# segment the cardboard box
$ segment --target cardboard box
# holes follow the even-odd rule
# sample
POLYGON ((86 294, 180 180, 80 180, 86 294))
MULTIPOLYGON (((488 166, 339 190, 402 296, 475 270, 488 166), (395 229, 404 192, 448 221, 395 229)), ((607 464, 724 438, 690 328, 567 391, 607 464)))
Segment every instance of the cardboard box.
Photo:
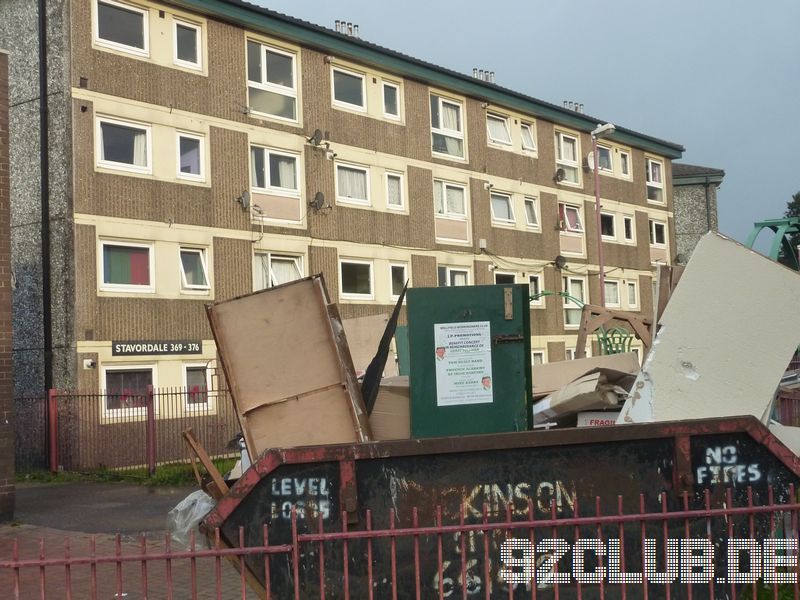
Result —
POLYGON ((533 389, 533 394, 535 398, 549 395, 593 370, 600 368, 634 374, 639 372, 640 366, 636 354, 632 352, 612 355, 608 355, 534 365, 532 369, 533 389))
POLYGON ((577 427, 596 427, 611 426, 616 424, 616 420, 620 411, 589 411, 577 413, 577 427))
POLYGON ((410 407, 409 378, 405 376, 397 376, 383 379, 380 385, 378 396, 370 418, 370 424, 374 440, 410 439, 410 407))

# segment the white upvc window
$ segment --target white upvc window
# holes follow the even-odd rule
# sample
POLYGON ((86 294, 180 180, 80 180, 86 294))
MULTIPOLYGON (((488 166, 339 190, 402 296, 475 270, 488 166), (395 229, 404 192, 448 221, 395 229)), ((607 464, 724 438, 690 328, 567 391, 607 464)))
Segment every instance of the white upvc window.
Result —
POLYGON ((515 223, 515 218, 513 210, 512 200, 510 195, 498 192, 490 192, 490 199, 492 219, 503 223, 515 223))
POLYGON ((132 172, 148 174, 152 173, 152 153, 151 126, 107 117, 98 117, 96 131, 96 154, 98 166, 132 172))
POLYGON ((509 127, 508 118, 506 117, 494 114, 488 113, 486 118, 487 126, 487 134, 490 142, 496 144, 510 146, 512 145, 509 127))
POLYGON ((651 219, 649 220, 650 228, 650 245, 660 247, 666 247, 666 225, 664 222, 651 219))
POLYGON ((180 261, 181 285, 183 290, 198 291, 210 289, 206 255, 206 249, 198 248, 180 247, 180 261))
MULTIPOLYGON (((566 354, 567 360, 576 360, 576 350, 573 348, 566 348, 566 354)), ((591 356, 591 343, 586 347, 584 356, 587 358, 591 356)))
POLYGON ((178 19, 173 19, 173 60, 176 65, 187 68, 199 70, 202 69, 202 43, 201 28, 199 25, 178 19))
POLYGON ((634 217, 630 216, 623 216, 623 234, 625 242, 631 242, 635 241, 635 236, 634 217))
POLYGON ((110 416, 123 416, 144 415, 146 410, 149 388, 157 387, 155 364, 121 364, 103 365, 101 375, 101 385, 103 394, 103 412, 110 416))
POLYGON ((464 150, 463 104, 431 93, 430 98, 432 145, 432 153, 464 159, 465 155, 464 150))
POLYGON ((99 278, 101 290, 108 291, 150 293, 155 291, 153 278, 154 270, 154 253, 153 244, 148 244, 137 242, 104 240, 100 242, 99 278))
POLYGON ((563 277, 562 282, 564 292, 571 297, 564 297, 564 318, 565 328, 570 329, 575 329, 579 327, 582 313, 582 305, 588 302, 585 292, 585 279, 578 277, 563 277))
POLYGON ((386 171, 386 204, 389 209, 402 210, 405 208, 404 193, 403 176, 401 173, 386 171))
POLYGON ((613 307, 618 308, 621 306, 620 291, 620 285, 618 281, 614 280, 605 280, 604 285, 605 305, 608 307, 613 307))
POLYGON ((648 158, 646 161, 647 198, 648 201, 660 203, 664 203, 663 180, 663 163, 658 160, 648 158))
MULTIPOLYGON (((598 166, 600 171, 604 171, 609 173, 613 173, 613 166, 612 151, 610 147, 599 145, 597 146, 598 154, 598 166)), ((593 169, 595 165, 591 165, 593 169)))
POLYGON ((614 213, 600 213, 600 221, 601 237, 606 240, 616 240, 616 221, 614 213))
POLYGON ((300 196, 299 155, 252 145, 250 149, 251 161, 251 186, 256 189, 262 190, 279 195, 300 196))
POLYGON ((463 286, 469 285, 469 269, 463 268, 443 266, 438 266, 437 269, 438 283, 438 287, 463 286))
POLYGON ((542 282, 542 276, 539 274, 528 274, 530 305, 533 306, 544 306, 544 297, 538 295, 543 291, 542 282))
POLYGON ((253 285, 255 291, 272 287, 293 281, 303 277, 302 257, 298 256, 267 252, 255 252, 254 257, 254 278, 253 285))
POLYGON ((559 228, 563 231, 582 234, 584 230, 582 222, 580 207, 563 203, 559 203, 559 228))
POLYGON ((627 178, 630 177, 631 170, 630 165, 630 153, 626 151, 619 151, 620 165, 620 171, 621 175, 627 178))
POLYGON ((384 116, 390 119, 397 120, 401 120, 401 111, 400 86, 390 82, 384 81, 382 85, 383 95, 383 106, 384 116))
POLYGON ((390 263, 389 268, 390 288, 391 298, 395 300, 398 299, 408 279, 408 268, 407 263, 390 263))
POLYGON ((199 362, 197 363, 184 363, 183 368, 183 384, 185 392, 185 408, 189 411, 195 411, 199 410, 204 411, 208 410, 210 406, 209 397, 209 391, 211 390, 210 371, 205 362, 199 362))
POLYGON ((534 197, 524 197, 524 206, 526 221, 526 226, 538 229, 539 225, 537 199, 534 197))
POLYGON ((248 39, 247 48, 248 107, 251 111, 288 121, 298 121, 297 97, 296 54, 248 39))
POLYGON ((537 365, 541 365, 546 363, 546 356, 544 350, 532 350, 531 353, 532 365, 536 366, 537 365))
POLYGON ((340 297, 344 299, 365 300, 370 300, 374 299, 374 290, 373 261, 350 259, 339 259, 339 273, 340 297))
POLYGON ((533 124, 523 122, 520 126, 521 139, 521 143, 523 151, 535 152, 537 149, 535 132, 533 124))
POLYGON ((178 132, 176 136, 177 164, 177 171, 176 176, 181 179, 185 179, 195 181, 204 181, 205 177, 204 170, 205 151, 204 146, 205 139, 204 136, 190 133, 178 132))
POLYGON ((365 78, 363 74, 339 67, 332 67, 332 77, 333 105, 363 112, 367 110, 366 101, 366 93, 365 78))
POLYGON ((370 197, 370 174, 368 168, 350 164, 340 163, 336 165, 336 188, 337 202, 369 206, 371 204, 370 197))
POLYGON ((505 285, 514 284, 516 280, 516 275, 512 272, 503 272, 495 270, 493 271, 494 279, 494 284, 505 285))
POLYGON ((631 309, 639 309, 639 301, 638 286, 637 282, 633 281, 626 281, 627 300, 628 308, 631 309))
POLYGON ((94 20, 95 41, 98 45, 142 56, 149 56, 149 14, 147 10, 134 5, 114 0, 97 0, 95 5, 94 20))
POLYGON ((576 137, 563 132, 556 132, 556 140, 557 154, 556 159, 557 167, 563 170, 564 174, 564 182, 575 184, 580 184, 580 171, 579 158, 580 154, 579 147, 579 142, 576 137))
POLYGON ((466 218, 466 189, 464 186, 438 180, 434 180, 433 184, 434 188, 434 203, 436 215, 454 218, 462 220, 466 218))

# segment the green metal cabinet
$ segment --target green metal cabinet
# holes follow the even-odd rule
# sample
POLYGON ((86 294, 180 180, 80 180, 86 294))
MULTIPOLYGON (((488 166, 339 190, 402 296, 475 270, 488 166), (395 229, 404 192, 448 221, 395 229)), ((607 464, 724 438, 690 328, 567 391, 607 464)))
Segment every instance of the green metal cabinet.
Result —
POLYGON ((487 285, 476 286, 428 288, 413 288, 408 291, 408 326, 410 357, 411 434, 414 438, 521 431, 531 429, 531 370, 529 289, 524 285, 487 285))

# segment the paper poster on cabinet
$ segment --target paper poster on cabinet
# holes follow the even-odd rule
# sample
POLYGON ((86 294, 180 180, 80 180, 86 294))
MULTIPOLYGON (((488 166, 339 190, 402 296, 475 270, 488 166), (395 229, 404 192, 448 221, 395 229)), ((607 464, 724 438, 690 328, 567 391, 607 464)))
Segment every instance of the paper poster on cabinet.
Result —
POLYGON ((487 403, 493 402, 490 321, 434 324, 434 359, 436 365, 437 405, 442 406, 487 403))

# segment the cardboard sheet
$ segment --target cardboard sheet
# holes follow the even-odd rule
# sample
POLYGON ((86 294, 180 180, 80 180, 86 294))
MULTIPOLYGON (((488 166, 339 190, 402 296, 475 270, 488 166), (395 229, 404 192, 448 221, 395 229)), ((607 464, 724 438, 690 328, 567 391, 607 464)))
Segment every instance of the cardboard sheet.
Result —
POLYGON ((410 408, 409 379, 406 375, 382 379, 377 399, 370 417, 370 425, 375 440, 410 439, 410 408))
MULTIPOLYGON (((346 319, 342 322, 345 330, 355 370, 358 376, 362 375, 369 365, 378 350, 380 341, 390 317, 389 313, 370 316, 346 319)), ((393 358, 393 353, 390 353, 390 358, 386 363, 383 373, 384 377, 390 377, 398 375, 397 363, 393 358)))
POLYGON ((548 421, 557 422, 567 417, 573 417, 578 413, 583 411, 609 409, 619 407, 619 396, 624 396, 633 380, 633 375, 608 369, 596 369, 567 384, 552 394, 540 400, 533 405, 533 414, 534 424, 538 425, 548 421))
POLYGON ((583 375, 597 368, 604 368, 631 374, 638 373, 640 366, 636 354, 630 353, 608 355, 534 365, 532 369, 532 375, 534 390, 534 397, 542 397, 554 392, 583 375))

